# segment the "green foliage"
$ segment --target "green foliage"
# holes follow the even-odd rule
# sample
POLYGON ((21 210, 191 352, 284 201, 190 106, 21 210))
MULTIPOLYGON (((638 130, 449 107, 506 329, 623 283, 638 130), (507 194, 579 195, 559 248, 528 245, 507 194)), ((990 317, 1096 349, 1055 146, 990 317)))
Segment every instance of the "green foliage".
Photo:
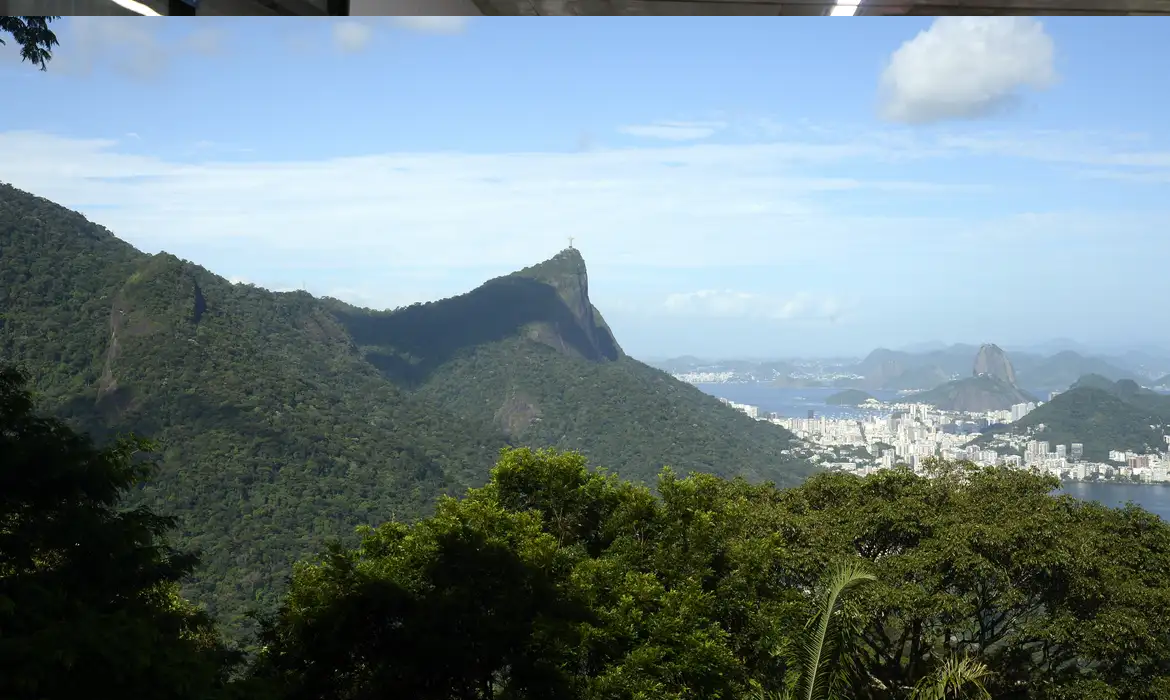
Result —
POLYGON ((824 582, 819 608, 811 620, 801 645, 801 671, 796 688, 796 696, 802 700, 824 700, 837 696, 849 683, 854 659, 848 655, 853 638, 860 633, 858 616, 845 608, 846 597, 851 590, 866 582, 875 580, 874 576, 864 571, 857 561, 849 561, 835 566, 824 582))
POLYGON ((195 559, 168 546, 163 535, 174 522, 143 508, 119 509, 120 498, 147 476, 148 464, 137 458, 150 444, 127 436, 102 451, 57 420, 36 417, 21 373, 0 369, 0 548, 0 654, 6 670, 0 677, 0 696, 10 700, 89 697, 205 698, 223 686, 229 655, 206 614, 177 597, 177 582, 192 570, 195 559))
POLYGON ((289 697, 323 697, 394 696, 415 673, 444 674, 432 687, 464 687, 459 697, 548 697, 511 674, 535 662, 518 650, 539 648, 547 663, 541 676, 562 698, 733 698, 763 695, 886 700, 917 698, 1165 698, 1170 678, 1170 527, 1136 507, 1118 510, 1050 495, 1054 480, 1028 472, 935 462, 930 479, 894 469, 863 478, 826 472, 789 491, 697 474, 682 480, 665 470, 655 496, 646 489, 588 469, 581 454, 513 450, 504 452, 488 486, 442 504, 436 517, 412 526, 392 524, 368 534, 358 551, 334 550, 317 563, 298 570, 288 604, 272 621, 266 669, 289 697), (402 625, 335 629, 338 610, 370 610, 386 603, 367 603, 369 581, 378 581, 402 625), (352 662, 362 685, 339 695, 299 680, 313 669, 337 667, 352 662), (415 615, 426 617, 445 637, 458 664, 438 666, 425 629, 411 627, 415 615), (509 609, 508 588, 522 598, 525 612, 510 614, 515 626, 488 634, 493 611, 509 609), (442 584, 438 576, 455 551, 467 562, 463 577, 442 584), (468 655, 461 649, 484 649, 486 635, 499 637, 499 649, 468 655), (482 564, 481 557, 516 563, 528 571, 482 564), (375 655, 365 645, 389 644, 375 655), (465 614, 465 625, 443 618, 465 614))
MULTIPOLYGON (((7 33, 20 45, 22 61, 27 61, 47 71, 47 64, 51 59, 52 49, 59 44, 56 36, 48 27, 50 22, 60 18, 55 16, 0 16, 0 32, 7 33)), ((0 45, 6 43, 0 38, 0 45)))
POLYGON ((447 639, 459 664, 440 667, 445 679, 463 678, 464 698, 546 697, 510 674, 534 660, 509 655, 540 647, 548 664, 541 678, 556 684, 559 698, 730 698, 791 693, 816 699, 1073 698, 1162 699, 1170 683, 1170 527, 1136 507, 1118 510, 1050 495, 1054 480, 1032 473, 935 461, 929 479, 897 468, 867 477, 822 473, 798 488, 783 490, 699 474, 682 479, 663 471, 657 495, 602 472, 590 472, 580 454, 518 450, 504 452, 487 486, 443 503, 437 516, 409 527, 394 523, 369 534, 357 551, 334 550, 322 561, 299 570, 287 605, 272 622, 267 671, 280 680, 286 696, 297 696, 302 672, 354 658, 363 685, 344 696, 393 696, 414 673, 436 673, 435 653, 412 623, 331 633, 338 610, 377 610, 380 604, 346 603, 346 596, 367 596, 371 580, 395 603, 394 620, 425 616, 447 639), (530 606, 508 631, 486 632, 495 610, 506 610, 509 587, 530 606), (458 583, 440 583, 437 574, 456 550, 469 563, 458 583), (458 650, 483 647, 491 633, 502 641, 492 654, 468 655, 458 650), (528 571, 482 565, 481 556, 522 564, 528 571), (465 610, 467 625, 449 622, 446 610, 465 610), (398 651, 366 653, 374 640, 398 651), (435 598, 445 599, 453 608, 435 611, 435 598), (327 638, 330 658, 316 656, 327 638))
POLYGON ((202 564, 184 583, 184 592, 239 635, 253 628, 249 612, 278 604, 291 564, 336 538, 355 546, 354 526, 410 521, 431 512, 437 497, 483 484, 500 448, 513 444, 582 448, 593 459, 631 478, 652 481, 662 465, 792 483, 812 467, 785 454, 791 435, 778 427, 755 422, 691 387, 624 356, 585 292, 584 263, 574 251, 451 300, 381 313, 297 293, 278 294, 248 285, 235 285, 171 254, 144 255, 76 213, 0 184, 0 361, 19 362, 33 374, 41 405, 105 442, 123 430, 151 436, 159 445, 159 471, 132 495, 134 502, 177 517, 176 541, 201 552, 202 564))
MULTIPOLYGON (((1142 389, 1130 379, 1113 383, 1097 375, 1084 376, 1072 389, 1062 393, 1009 426, 1005 432, 1023 434, 1030 431, 1035 437, 1056 444, 1083 443, 1085 460, 1104 461, 1110 450, 1156 451, 1163 448, 1165 427, 1170 424, 1170 398, 1152 391, 1142 389)), ((975 442, 986 444, 995 438, 986 434, 975 442)))

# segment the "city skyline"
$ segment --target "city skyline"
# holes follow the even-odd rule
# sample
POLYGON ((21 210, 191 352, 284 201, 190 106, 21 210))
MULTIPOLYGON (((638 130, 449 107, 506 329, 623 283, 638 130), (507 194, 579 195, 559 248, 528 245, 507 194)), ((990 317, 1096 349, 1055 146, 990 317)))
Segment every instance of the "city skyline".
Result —
POLYGON ((1112 23, 1090 18, 892 18, 881 23, 761 22, 754 18, 658 18, 641 24, 605 17, 543 23, 538 32, 519 18, 375 20, 75 18, 53 23, 62 42, 45 74, 19 62, 14 46, 0 47, 0 76, 16 86, 0 122, 0 180, 76 209, 148 253, 167 250, 224 276, 278 290, 298 288, 381 309, 450 296, 545 258, 574 242, 589 266, 591 296, 626 350, 636 356, 775 357, 853 355, 930 340, 1028 346, 1063 337, 1092 346, 1137 346, 1160 342, 1170 285, 1166 275, 1170 136, 1162 120, 1167 99, 1148 87, 1170 68, 1170 55, 1153 22, 1112 23))

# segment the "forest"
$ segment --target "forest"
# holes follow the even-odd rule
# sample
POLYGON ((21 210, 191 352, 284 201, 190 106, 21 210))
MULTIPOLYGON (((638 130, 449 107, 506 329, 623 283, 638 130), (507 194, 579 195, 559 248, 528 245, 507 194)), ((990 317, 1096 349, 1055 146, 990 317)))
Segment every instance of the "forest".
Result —
MULTIPOLYGON (((1124 379, 1114 382, 1100 375, 1089 374, 1082 377, 1068 389, 1009 426, 1007 432, 1032 435, 1036 440, 1045 440, 1052 444, 1082 443, 1085 459, 1104 462, 1112 450, 1132 450, 1142 454, 1164 449, 1164 426, 1170 425, 1170 399, 1152 390, 1143 388, 1132 380, 1124 379)), ((981 444, 991 444, 996 440, 992 434, 985 434, 976 441, 981 444)))
POLYGON ((336 699, 415 698, 419 700, 684 698, 927 699, 957 698, 1170 699, 1170 527, 1136 506, 1116 509, 1051 494, 1056 480, 1033 472, 935 461, 927 478, 898 468, 863 477, 825 472, 789 489, 698 473, 661 472, 654 490, 590 466, 579 452, 504 448, 486 485, 439 501, 429 517, 359 528, 356 546, 334 541, 292 567, 287 591, 246 640, 230 640, 204 610, 181 597, 178 584, 199 566, 196 553, 180 550, 168 536, 175 521, 125 499, 152 472, 151 442, 128 435, 102 448, 58 419, 37 414, 26 376, 12 369, 0 372, 0 647, 0 697, 14 700, 77 697, 336 699))
POLYGON ((429 515, 439 495, 457 495, 483 485, 501 447, 574 449, 632 481, 652 483, 662 465, 792 485, 814 469, 791 452, 793 436, 782 428, 752 420, 692 386, 625 355, 589 298, 585 260, 573 249, 455 297, 381 312, 302 292, 279 293, 229 280, 171 254, 144 254, 74 211, 0 183, 0 362, 18 366, 29 375, 38 406, 105 444, 125 432, 147 435, 158 445, 155 475, 130 493, 131 501, 176 519, 175 540, 202 553, 204 565, 183 581, 183 593, 239 636, 255 632, 254 613, 276 608, 291 565, 335 537, 356 546, 354 527, 429 515))

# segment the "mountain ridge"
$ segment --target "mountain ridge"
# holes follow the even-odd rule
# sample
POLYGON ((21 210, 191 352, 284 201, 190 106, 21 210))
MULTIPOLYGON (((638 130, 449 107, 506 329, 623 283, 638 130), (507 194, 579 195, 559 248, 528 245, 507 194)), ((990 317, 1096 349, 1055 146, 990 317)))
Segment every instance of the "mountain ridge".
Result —
POLYGON ((43 406, 102 439, 127 430, 158 440, 158 474, 135 495, 141 502, 179 518, 178 540, 203 551, 205 566, 187 585, 187 593, 232 627, 247 626, 244 614, 252 604, 270 605, 279 597, 289 564, 333 537, 352 538, 353 526, 422 516, 440 496, 483 484, 500 448, 512 445, 577 449, 626 478, 649 483, 664 465, 792 485, 815 468, 791 455, 792 433, 752 419, 698 390, 626 356, 589 296, 584 260, 573 249, 449 299, 377 312, 299 291, 280 293, 228 280, 169 253, 144 254, 75 212, 6 185, 0 186, 0 360, 28 368, 43 406))

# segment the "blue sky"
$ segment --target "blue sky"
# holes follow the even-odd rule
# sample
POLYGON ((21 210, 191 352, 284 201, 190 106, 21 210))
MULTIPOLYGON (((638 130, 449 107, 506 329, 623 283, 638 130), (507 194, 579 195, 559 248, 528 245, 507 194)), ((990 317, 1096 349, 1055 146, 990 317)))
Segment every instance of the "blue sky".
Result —
POLYGON ((708 18, 445 19, 66 18, 55 25, 62 43, 46 74, 20 63, 12 46, 0 48, 5 107, 0 113, 0 179, 77 209, 149 253, 165 249, 223 275, 278 290, 298 287, 378 308, 449 296, 558 252, 572 235, 589 264, 591 296, 633 355, 778 356, 853 353, 929 340, 1025 345, 1061 336, 1096 345, 1161 342, 1170 323, 1170 91, 1162 89, 1170 70, 1164 23, 1157 19, 986 18, 810 19, 708 18))

